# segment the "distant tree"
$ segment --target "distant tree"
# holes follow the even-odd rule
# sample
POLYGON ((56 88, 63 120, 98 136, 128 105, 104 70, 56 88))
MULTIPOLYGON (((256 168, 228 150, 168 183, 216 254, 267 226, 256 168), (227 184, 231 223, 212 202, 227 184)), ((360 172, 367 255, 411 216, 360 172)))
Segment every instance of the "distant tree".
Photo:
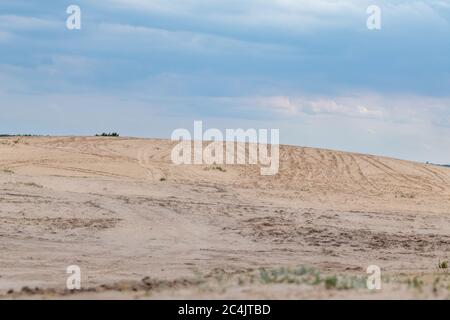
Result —
POLYGON ((94 136, 110 137, 119 137, 119 134, 117 132, 113 132, 107 133, 103 132, 102 134, 97 134, 94 136))

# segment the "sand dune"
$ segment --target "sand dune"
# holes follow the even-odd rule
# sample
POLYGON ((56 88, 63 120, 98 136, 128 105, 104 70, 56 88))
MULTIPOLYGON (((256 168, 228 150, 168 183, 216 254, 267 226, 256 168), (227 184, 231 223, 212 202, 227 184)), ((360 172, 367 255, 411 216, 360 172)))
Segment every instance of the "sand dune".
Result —
POLYGON ((39 297, 201 298, 212 297, 232 298, 429 297, 449 297, 450 276, 437 268, 437 263, 450 257, 450 168, 369 155, 310 148, 280 146, 280 172, 274 176, 260 176, 258 166, 248 165, 207 166, 203 165, 173 165, 170 160, 172 141, 127 138, 75 137, 13 137, 0 139, 0 297, 39 297), (327 286, 326 277, 337 275, 341 279, 366 276, 366 266, 378 264, 387 280, 384 289, 376 292, 357 287, 347 290, 327 286), (316 285, 305 280, 309 272, 302 273, 296 281, 262 278, 260 268, 289 273, 301 265, 319 271, 325 280, 316 285), (81 266, 83 291, 74 295, 65 291, 66 267, 73 264, 81 266), (436 276, 442 284, 435 290, 436 276), (419 286, 414 282, 417 277, 424 283, 419 286))

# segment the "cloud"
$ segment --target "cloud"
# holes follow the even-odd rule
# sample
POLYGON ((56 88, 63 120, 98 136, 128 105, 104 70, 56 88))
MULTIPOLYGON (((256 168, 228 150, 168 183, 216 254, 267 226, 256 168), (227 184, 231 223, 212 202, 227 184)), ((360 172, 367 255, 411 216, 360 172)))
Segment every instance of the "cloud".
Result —
POLYGON ((55 20, 43 19, 34 17, 15 15, 0 15, 0 29, 5 30, 21 31, 46 30, 57 28, 63 26, 63 24, 59 23, 55 20))
MULTIPOLYGON (((250 96, 269 89, 272 95, 290 95, 297 90, 311 94, 334 94, 353 89, 395 93, 399 91, 426 95, 445 94, 450 83, 450 62, 445 58, 450 50, 449 42, 444 40, 450 29, 445 23, 449 15, 440 1, 379 1, 383 14, 383 32, 371 33, 365 28, 366 8, 371 1, 339 0, 274 0, 270 1, 256 0, 241 1, 233 0, 183 0, 166 1, 120 0, 108 1, 100 0, 95 2, 81 1, 83 28, 80 32, 70 32, 65 29, 65 8, 52 5, 44 1, 41 9, 22 3, 38 12, 54 12, 58 7, 59 15, 43 13, 35 17, 18 13, 0 16, 0 26, 4 26, 8 35, 0 36, 0 43, 15 41, 2 53, 2 63, 6 64, 48 68, 49 62, 55 54, 80 57, 103 62, 91 64, 93 76, 89 73, 82 85, 101 86, 140 85, 149 78, 164 74, 177 74, 196 80, 199 89, 202 85, 210 90, 201 94, 229 95, 230 82, 246 82, 236 94, 250 96), (264 87, 251 83, 252 79, 263 79, 264 87), (228 85, 212 88, 211 77, 218 85, 221 81, 228 85), (20 33, 20 37, 11 38, 10 32, 20 33)), ((71 72, 67 72, 68 78, 61 81, 71 81, 71 72)))
POLYGON ((204 55, 208 53, 233 54, 251 54, 255 55, 286 54, 293 53, 292 48, 285 46, 274 44, 267 44, 235 39, 229 37, 218 35, 213 35, 200 32, 178 31, 125 24, 100 23, 91 38, 99 38, 103 40, 110 40, 109 43, 104 43, 112 49, 117 49, 124 48, 124 43, 128 44, 127 50, 152 50, 192 52, 204 55), (123 40, 119 43, 111 40, 119 38, 120 36, 123 40))
POLYGON ((363 99, 352 99, 339 97, 337 98, 328 98, 322 97, 316 98, 294 97, 278 96, 276 97, 270 97, 258 98, 259 103, 263 106, 272 110, 276 113, 286 114, 288 116, 305 114, 309 115, 328 114, 351 117, 372 118, 382 118, 384 114, 384 110, 376 106, 369 107, 364 104, 368 102, 363 99))
POLYGON ((448 1, 376 0, 382 11, 382 30, 373 32, 366 29, 367 7, 372 0, 170 0, 118 0, 78 1, 82 11, 82 30, 70 31, 65 28, 66 8, 49 0, 35 2, 4 0, 0 5, 0 42, 0 107, 4 112, 1 120, 10 128, 38 128, 41 133, 54 127, 53 133, 86 133, 97 124, 131 134, 159 136, 193 118, 214 119, 216 126, 238 123, 251 128, 261 123, 283 129, 284 142, 408 156, 413 159, 418 152, 410 139, 420 141, 421 145, 432 145, 439 160, 445 157, 440 149, 448 142, 450 117, 450 43, 447 39, 450 32, 450 7, 448 1), (6 111, 16 109, 14 117, 6 111))
POLYGON ((4 31, 0 31, 0 42, 7 42, 10 38, 11 40, 12 35, 8 32, 4 31))
MULTIPOLYGON (((292 118, 306 116, 332 115, 340 117, 359 118, 372 119, 385 122, 398 123, 421 123, 446 125, 448 121, 444 119, 450 119, 450 97, 432 97, 412 95, 382 95, 375 93, 364 93, 330 97, 290 96, 267 96, 246 98, 246 105, 252 104, 270 112, 274 116, 287 117, 292 118)), ((241 105, 243 100, 237 99, 241 105)))
MULTIPOLYGON (((358 23, 359 18, 365 16, 365 8, 360 3, 353 1, 341 1, 311 0, 303 1, 277 0, 268 1, 258 0, 239 1, 235 0, 193 0, 183 1, 179 0, 169 1, 156 0, 152 1, 130 0, 132 1, 118 0, 109 1, 101 0, 99 4, 118 10, 129 12, 139 15, 146 15, 160 21, 162 17, 174 22, 172 26, 165 24, 168 28, 177 28, 181 26, 187 30, 194 30, 225 35, 232 37, 251 37, 252 33, 264 30, 272 34, 283 32, 291 34, 303 34, 311 32, 317 28, 340 28, 358 23), (352 17, 357 19, 348 19, 352 17)), ((260 37, 258 41, 265 41, 260 37)))
POLYGON ((410 1, 393 4, 388 1, 385 1, 386 3, 383 11, 392 25, 398 25, 406 23, 412 27, 416 27, 419 25, 427 25, 427 28, 431 27, 448 28, 450 24, 449 15, 450 12, 443 11, 443 5, 438 1, 410 1))
MULTIPOLYGON (((355 27, 367 18, 366 11, 367 6, 375 4, 370 0, 277 0, 249 0, 245 1, 231 0, 175 0, 171 1, 157 0, 150 1, 140 0, 102 0, 101 3, 124 10, 145 12, 149 14, 168 16, 172 16, 185 21, 202 21, 211 29, 219 25, 229 28, 241 27, 288 30, 291 34, 309 32, 316 29, 343 28, 355 27)), ((448 7, 448 3, 441 1, 414 1, 402 0, 398 1, 386 0, 381 0, 376 3, 383 9, 383 13, 400 23, 419 21, 433 22, 445 22, 448 18, 442 10, 448 7)))

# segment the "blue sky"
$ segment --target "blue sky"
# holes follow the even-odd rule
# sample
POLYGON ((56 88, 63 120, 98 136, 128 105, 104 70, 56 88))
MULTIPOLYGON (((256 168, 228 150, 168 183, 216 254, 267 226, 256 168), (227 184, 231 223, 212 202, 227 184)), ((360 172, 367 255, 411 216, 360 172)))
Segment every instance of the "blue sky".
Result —
POLYGON ((0 8, 0 132, 63 135, 90 135, 104 131, 119 131, 122 135, 169 138, 174 129, 182 127, 192 130, 193 120, 203 120, 205 128, 279 128, 282 143, 370 153, 420 161, 450 163, 450 0, 409 1, 397 0, 335 0, 111 0, 45 1, 1 0, 0 8), (81 7, 82 30, 66 29, 66 9, 71 3, 81 7), (377 31, 366 29, 367 7, 372 4, 381 7, 382 29, 377 31))

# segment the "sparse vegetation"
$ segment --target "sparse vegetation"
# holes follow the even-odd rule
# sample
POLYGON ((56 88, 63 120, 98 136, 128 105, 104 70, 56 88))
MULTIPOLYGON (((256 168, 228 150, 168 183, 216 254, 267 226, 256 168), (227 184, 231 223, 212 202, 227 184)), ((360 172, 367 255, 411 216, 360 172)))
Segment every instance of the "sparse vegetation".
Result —
POLYGON ((39 184, 32 182, 27 182, 23 183, 18 183, 23 185, 25 186, 39 188, 43 188, 43 186, 39 184))
POLYGON ((332 276, 325 278, 325 281, 324 279, 326 289, 333 289, 337 287, 338 282, 338 278, 335 276, 332 276))
POLYGON ((438 264, 438 268, 441 269, 448 269, 448 261, 439 261, 438 264))
POLYGON ((437 293, 439 288, 440 277, 436 277, 433 282, 433 286, 432 291, 435 293, 437 293))
POLYGON ((24 134, 0 134, 0 137, 31 137, 40 136, 40 135, 24 134))
POLYGON ((312 268, 302 266, 294 269, 288 268, 268 269, 270 270, 262 269, 260 270, 259 281, 265 284, 281 284, 279 283, 289 284, 323 285, 328 290, 334 289, 341 290, 355 289, 362 288, 366 288, 366 280, 364 277, 328 275, 321 275, 321 273, 313 268, 312 268))
POLYGON ((450 164, 441 164, 431 163, 427 161, 426 164, 429 165, 444 167, 450 168, 450 164))
POLYGON ((277 283, 293 283, 308 282, 312 283, 320 276, 319 272, 312 268, 302 266, 294 269, 288 268, 283 268, 285 267, 266 270, 268 269, 260 269, 259 277, 261 282, 266 284, 277 283))
POLYGON ((95 136, 108 137, 119 137, 119 134, 117 132, 113 132, 107 133, 104 132, 100 134, 96 134, 95 136))
POLYGON ((207 167, 206 166, 205 170, 217 170, 222 172, 226 172, 226 168, 225 170, 223 167, 216 165, 215 166, 207 167))
POLYGON ((412 279, 408 279, 408 281, 407 282, 409 286, 411 286, 416 289, 421 290, 423 285, 424 284, 422 279, 417 276, 416 276, 412 279))
POLYGON ((14 171, 8 168, 5 168, 1 170, 4 171, 2 172, 9 174, 14 174, 14 171))
POLYGON ((415 198, 415 195, 411 193, 398 192, 398 194, 397 192, 395 196, 396 198, 398 197, 407 199, 411 199, 415 198))

